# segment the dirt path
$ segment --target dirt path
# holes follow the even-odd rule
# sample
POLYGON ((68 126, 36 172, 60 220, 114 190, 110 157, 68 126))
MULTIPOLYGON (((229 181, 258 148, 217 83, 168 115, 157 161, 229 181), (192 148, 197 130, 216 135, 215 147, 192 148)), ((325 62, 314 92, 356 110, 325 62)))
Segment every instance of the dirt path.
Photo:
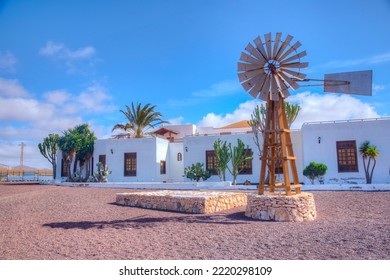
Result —
POLYGON ((390 192, 313 192, 317 207, 318 219, 313 222, 293 223, 263 222, 249 219, 244 216, 244 207, 208 215, 178 213, 119 206, 115 204, 115 194, 125 190, 62 187, 54 186, 10 186, 0 185, 0 259, 106 259, 110 260, 127 259, 390 259, 390 192))

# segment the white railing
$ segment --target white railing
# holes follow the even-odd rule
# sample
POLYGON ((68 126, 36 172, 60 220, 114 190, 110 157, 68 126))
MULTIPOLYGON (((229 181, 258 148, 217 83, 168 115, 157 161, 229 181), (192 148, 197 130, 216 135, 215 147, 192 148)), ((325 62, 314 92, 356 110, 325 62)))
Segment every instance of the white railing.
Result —
POLYGON ((343 123, 358 122, 373 121, 377 121, 390 120, 390 117, 382 117, 378 118, 373 118, 359 119, 343 120, 325 121, 306 122, 304 122, 302 126, 308 125, 319 124, 324 124, 339 123, 343 123))

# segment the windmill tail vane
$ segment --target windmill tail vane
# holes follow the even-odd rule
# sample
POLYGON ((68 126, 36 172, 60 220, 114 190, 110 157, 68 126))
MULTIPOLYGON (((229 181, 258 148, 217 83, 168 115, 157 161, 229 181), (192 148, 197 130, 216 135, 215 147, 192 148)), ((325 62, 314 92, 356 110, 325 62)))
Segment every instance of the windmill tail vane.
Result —
POLYGON ((306 51, 297 52, 302 43, 298 41, 292 44, 293 36, 289 35, 284 39, 282 39, 282 33, 278 32, 273 40, 271 33, 264 34, 264 41, 258 36, 252 43, 248 43, 245 49, 241 54, 238 64, 238 78, 244 88, 252 97, 267 101, 269 97, 271 101, 276 101, 280 98, 284 99, 290 95, 289 90, 290 88, 295 90, 299 88, 299 84, 297 82, 305 79, 307 76, 299 71, 308 66, 308 62, 302 62, 300 59, 306 56, 306 51))

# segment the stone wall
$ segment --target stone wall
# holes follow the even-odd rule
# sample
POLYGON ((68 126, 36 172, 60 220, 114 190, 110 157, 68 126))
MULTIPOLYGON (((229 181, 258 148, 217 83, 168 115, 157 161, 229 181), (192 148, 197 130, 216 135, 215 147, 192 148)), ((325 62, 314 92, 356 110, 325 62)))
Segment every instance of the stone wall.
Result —
POLYGON ((316 209, 313 195, 311 193, 303 192, 300 194, 288 196, 277 194, 267 194, 263 195, 251 194, 248 195, 248 201, 245 216, 260 220, 273 221, 299 222, 302 221, 313 221, 316 217, 316 209))
POLYGON ((192 213, 212 213, 246 205, 247 203, 247 194, 243 193, 229 192, 201 191, 171 191, 166 190, 162 191, 137 192, 129 193, 118 193, 116 196, 116 203, 119 204, 129 206, 165 210, 192 213))

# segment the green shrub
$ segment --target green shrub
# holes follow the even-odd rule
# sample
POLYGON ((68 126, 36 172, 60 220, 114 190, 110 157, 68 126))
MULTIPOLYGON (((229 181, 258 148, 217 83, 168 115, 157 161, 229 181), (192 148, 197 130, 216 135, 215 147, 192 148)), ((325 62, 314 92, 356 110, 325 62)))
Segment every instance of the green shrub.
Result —
POLYGON ((303 175, 310 179, 311 183, 314 184, 314 180, 317 178, 318 180, 320 177, 325 175, 328 168, 325 164, 321 163, 311 162, 310 163, 308 166, 307 165, 303 171, 303 175))
POLYGON ((204 169, 204 164, 202 163, 194 163, 196 164, 192 164, 190 167, 186 167, 184 171, 185 176, 191 180, 196 180, 198 183, 201 178, 204 182, 205 181, 211 176, 210 172, 204 169))

